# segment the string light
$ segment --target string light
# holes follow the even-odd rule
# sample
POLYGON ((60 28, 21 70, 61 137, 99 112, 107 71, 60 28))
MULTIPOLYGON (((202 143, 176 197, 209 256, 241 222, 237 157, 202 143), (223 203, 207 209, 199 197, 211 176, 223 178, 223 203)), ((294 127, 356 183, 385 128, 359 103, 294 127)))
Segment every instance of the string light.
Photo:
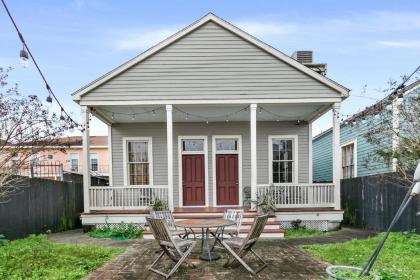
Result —
POLYGON ((25 44, 24 46, 23 44, 22 49, 20 52, 20 59, 21 63, 25 68, 29 66, 29 57, 28 53, 25 49, 25 44))
POLYGON ((70 121, 70 125, 80 127, 84 130, 81 125, 74 121, 70 116, 64 109, 52 90, 37 62, 33 55, 17 25, 6 4, 4 0, 1 0, 4 8, 8 16, 14 27, 23 46, 19 56, 21 61, 25 63, 29 63, 29 58, 31 59, 45 84, 49 95, 47 98, 47 102, 50 103, 52 102, 52 97, 56 101, 61 110, 61 115, 66 115, 68 120, 70 121))
POLYGON ((135 114, 132 114, 131 120, 134 121, 135 119, 135 114))

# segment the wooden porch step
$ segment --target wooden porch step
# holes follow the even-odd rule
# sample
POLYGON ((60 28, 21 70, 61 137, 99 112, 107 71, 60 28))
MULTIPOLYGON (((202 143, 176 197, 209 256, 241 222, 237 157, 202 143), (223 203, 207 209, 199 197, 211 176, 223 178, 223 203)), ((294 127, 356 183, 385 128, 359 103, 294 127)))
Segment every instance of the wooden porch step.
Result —
MULTIPOLYGON (((189 219, 206 219, 223 218, 223 213, 217 214, 211 214, 213 215, 205 214, 180 214, 174 213, 173 217, 178 220, 184 219, 182 220, 189 219)), ((257 215, 253 213, 244 213, 243 217, 246 218, 255 218, 257 215)))

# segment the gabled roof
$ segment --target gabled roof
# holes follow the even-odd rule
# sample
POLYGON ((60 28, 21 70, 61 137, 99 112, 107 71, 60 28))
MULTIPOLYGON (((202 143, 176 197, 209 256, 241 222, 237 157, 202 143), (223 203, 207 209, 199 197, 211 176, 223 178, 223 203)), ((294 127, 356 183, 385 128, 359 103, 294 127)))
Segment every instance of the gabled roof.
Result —
POLYGON ((211 13, 210 13, 171 36, 139 55, 130 60, 107 73, 83 87, 73 93, 73 100, 79 101, 81 97, 90 91, 103 84, 128 69, 158 52, 162 49, 211 21, 261 49, 302 72, 315 79, 336 91, 344 98, 348 96, 349 89, 322 75, 316 72, 276 49, 235 26, 211 13))

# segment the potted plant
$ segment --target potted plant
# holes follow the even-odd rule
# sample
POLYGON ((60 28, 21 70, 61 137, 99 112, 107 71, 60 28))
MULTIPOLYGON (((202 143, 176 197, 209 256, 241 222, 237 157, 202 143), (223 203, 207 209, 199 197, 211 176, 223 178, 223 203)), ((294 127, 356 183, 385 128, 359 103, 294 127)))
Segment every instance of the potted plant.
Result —
POLYGON ((272 195, 271 196, 271 192, 265 192, 261 193, 257 193, 257 199, 255 200, 250 201, 255 204, 257 209, 257 214, 259 215, 263 214, 267 214, 270 216, 274 216, 275 211, 276 209, 276 205, 272 195))
POLYGON ((151 212, 152 211, 159 211, 168 210, 168 204, 166 200, 161 200, 160 198, 154 197, 156 198, 153 198, 149 206, 151 212))

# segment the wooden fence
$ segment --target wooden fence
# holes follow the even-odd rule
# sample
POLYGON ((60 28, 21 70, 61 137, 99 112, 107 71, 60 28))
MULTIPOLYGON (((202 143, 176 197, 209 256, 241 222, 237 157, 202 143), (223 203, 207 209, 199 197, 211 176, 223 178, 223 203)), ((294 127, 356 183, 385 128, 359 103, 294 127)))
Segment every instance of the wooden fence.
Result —
MULTIPOLYGON (((389 173, 385 175, 377 175, 347 179, 341 180, 341 198, 342 208, 345 209, 345 222, 358 226, 381 231, 386 230, 399 207, 409 187, 391 181, 395 174, 389 173)), ((414 198, 394 228, 394 231, 400 231, 415 230, 420 233, 420 216, 416 215, 420 210, 420 198, 414 198)))
POLYGON ((0 203, 0 234, 4 234, 9 239, 14 239, 21 238, 33 233, 42 233, 48 230, 55 231, 67 230, 82 226, 78 215, 83 211, 83 176, 75 174, 65 174, 63 178, 67 181, 58 181, 39 178, 26 178, 23 186, 17 194, 13 195, 8 203, 0 203))

